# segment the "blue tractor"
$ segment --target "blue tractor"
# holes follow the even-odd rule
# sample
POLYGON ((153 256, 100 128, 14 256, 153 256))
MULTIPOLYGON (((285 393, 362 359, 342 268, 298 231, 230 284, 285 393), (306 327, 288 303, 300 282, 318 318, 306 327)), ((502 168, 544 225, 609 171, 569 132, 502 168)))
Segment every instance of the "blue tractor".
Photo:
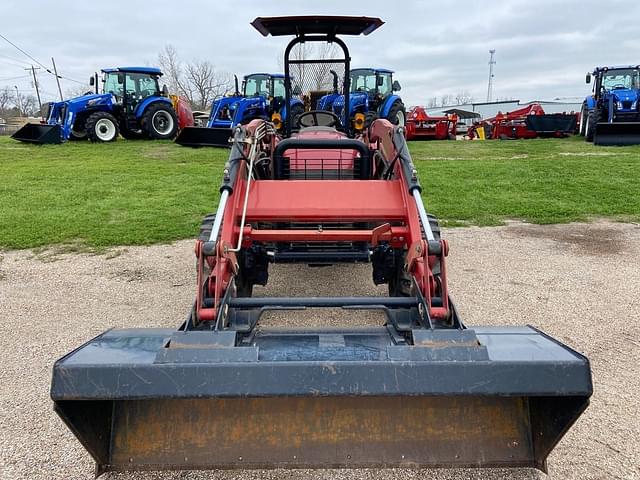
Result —
POLYGON ((285 97, 285 76, 281 74, 255 73, 244 77, 241 92, 238 87, 237 76, 235 82, 235 93, 215 100, 212 105, 207 127, 192 127, 183 129, 175 142, 184 146, 199 147, 206 146, 225 147, 229 145, 229 139, 232 135, 233 128, 257 118, 271 119, 278 129, 282 128, 285 120, 290 113, 294 119, 304 113, 304 106, 300 98, 291 98, 291 108, 287 108, 285 97))
POLYGON ((161 139, 173 139, 178 131, 178 119, 172 101, 169 97, 166 86, 160 89, 159 80, 163 73, 157 68, 147 67, 121 67, 115 68, 103 69, 103 92, 98 94, 98 75, 90 77, 90 84, 95 87, 95 92, 89 92, 82 96, 59 102, 49 104, 45 124, 27 124, 12 136, 15 140, 39 144, 88 139, 93 142, 108 142, 116 140, 119 134, 128 139, 140 138, 161 139))
MULTIPOLYGON (((406 125, 406 109, 400 97, 395 93, 401 89, 399 82, 393 80, 393 71, 379 68, 359 68, 350 70, 349 109, 351 120, 358 114, 364 115, 366 127, 375 119, 382 118, 389 120, 393 124, 402 126, 406 125)), ((335 91, 320 98, 316 108, 333 112, 346 124, 346 119, 343 118, 344 104, 344 96, 335 91)))
POLYGON ((594 78, 593 93, 585 99, 581 113, 580 134, 584 136, 586 140, 599 145, 631 145, 640 144, 640 65, 601 67, 596 68, 586 76, 586 83, 590 83, 594 78))

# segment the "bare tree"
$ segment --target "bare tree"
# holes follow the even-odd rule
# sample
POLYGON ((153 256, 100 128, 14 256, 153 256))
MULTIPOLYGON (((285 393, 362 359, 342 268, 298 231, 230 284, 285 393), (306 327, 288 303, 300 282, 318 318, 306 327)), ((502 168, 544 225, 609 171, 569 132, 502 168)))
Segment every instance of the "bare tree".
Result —
POLYGON ((427 108, 434 108, 438 106, 438 98, 436 97, 430 97, 427 101, 427 108))
MULTIPOLYGON (((293 64, 290 68, 290 73, 292 77, 292 81, 294 85, 299 85, 304 93, 308 93, 309 90, 331 90, 333 87, 333 76, 330 74, 330 70, 335 70, 340 79, 344 74, 344 68, 338 64, 322 63, 317 63, 313 64, 293 64)), ((294 60, 317 60, 342 59, 342 51, 334 44, 305 42, 295 46, 290 57, 294 60)))
POLYGON ((468 104, 473 102, 473 97, 468 91, 464 90, 459 92, 455 95, 455 104, 458 105, 468 104))
POLYGON ((189 99, 193 106, 199 109, 207 109, 211 102, 224 95, 230 88, 232 84, 231 75, 223 72, 217 72, 213 64, 208 61, 195 61, 186 65, 186 79, 189 85, 190 93, 189 99))
POLYGON ((180 95, 188 97, 188 90, 186 87, 183 77, 183 67, 178 55, 177 51, 173 45, 166 45, 158 55, 158 61, 164 74, 164 78, 168 85, 170 91, 175 92, 180 95))
POLYGON ((8 86, 4 86, 0 91, 0 115, 5 115, 9 112, 11 108, 15 103, 15 97, 14 90, 8 86))
POLYGON ((232 78, 230 74, 218 71, 211 62, 204 60, 197 60, 183 63, 178 54, 176 48, 167 44, 159 54, 158 61, 165 75, 165 80, 170 90, 188 99, 194 109, 205 110, 210 107, 211 102, 223 95, 232 88, 232 78))
POLYGON ((454 95, 450 94, 446 94, 448 95, 443 95, 440 100, 440 106, 442 107, 449 106, 454 104, 455 99, 454 95))

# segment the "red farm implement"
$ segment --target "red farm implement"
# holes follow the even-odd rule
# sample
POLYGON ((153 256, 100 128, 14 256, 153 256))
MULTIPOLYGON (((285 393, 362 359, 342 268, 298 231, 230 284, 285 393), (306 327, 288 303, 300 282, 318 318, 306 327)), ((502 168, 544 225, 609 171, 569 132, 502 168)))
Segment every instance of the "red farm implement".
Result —
POLYGON ((534 103, 520 109, 505 113, 500 112, 494 117, 483 120, 468 128, 467 136, 471 139, 483 137, 478 130, 482 127, 484 139, 529 139, 541 137, 563 137, 576 132, 578 117, 575 113, 567 114, 563 113, 547 114, 539 103, 534 103))
POLYGON ((454 114, 443 116, 429 116, 423 107, 418 106, 413 108, 407 113, 406 126, 406 136, 407 140, 427 139, 442 140, 455 140, 458 117, 454 114))
MULTIPOLYGON (((269 120, 258 119, 234 128, 229 159, 224 168, 217 213, 205 218, 196 244, 197 280, 194 305, 179 329, 132 329, 107 331, 59 360, 54 367, 51 393, 57 412, 97 462, 97 473, 126 470, 237 468, 532 467, 544 470, 549 453, 587 406, 592 389, 588 359, 532 327, 467 327, 462 321, 448 292, 448 242, 441 238, 437 220, 424 209, 421 186, 401 127, 379 118, 370 124, 345 122, 330 111, 308 111, 294 120, 288 117, 280 134, 269 120), (273 262, 309 264, 370 263, 373 283, 388 285, 388 295, 368 296, 253 297, 254 285, 266 285, 273 262), (264 312, 290 310, 294 315, 304 308, 341 309, 342 327, 275 328, 264 312), (348 320, 352 310, 378 313, 386 320, 376 326, 355 327, 348 320)), ((374 17, 258 17, 252 25, 265 36, 295 35, 285 52, 286 101, 292 96, 291 68, 302 64, 315 83, 319 73, 335 71, 342 80, 347 120, 349 116, 349 51, 340 36, 372 33, 384 22, 374 17), (299 59, 291 50, 303 41, 337 45, 333 58, 299 59)))

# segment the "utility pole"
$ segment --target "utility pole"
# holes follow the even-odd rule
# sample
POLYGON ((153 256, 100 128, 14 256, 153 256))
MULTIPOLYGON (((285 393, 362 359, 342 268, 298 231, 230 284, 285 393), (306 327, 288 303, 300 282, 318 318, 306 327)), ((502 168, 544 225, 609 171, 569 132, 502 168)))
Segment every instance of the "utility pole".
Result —
POLYGON ((40 69, 40 67, 34 67, 32 64, 30 68, 25 68, 26 71, 31 70, 33 76, 34 88, 35 88, 38 101, 40 114, 42 119, 44 119, 42 113, 42 106, 41 99, 39 91, 39 86, 36 74, 36 69, 40 69))
POLYGON ((21 103, 19 90, 17 85, 14 85, 14 87, 16 91, 16 99, 18 110, 19 115, 22 116, 22 108, 21 103))
POLYGON ((489 67, 489 75, 487 95, 487 102, 492 102, 493 86, 493 80, 494 76, 493 69, 496 63, 494 59, 494 55, 496 51, 495 49, 488 50, 490 54, 489 67))
POLYGON ((60 79, 60 77, 57 72, 55 61, 53 57, 51 59, 52 61, 54 72, 60 96, 61 101, 64 101, 59 79, 60 79))

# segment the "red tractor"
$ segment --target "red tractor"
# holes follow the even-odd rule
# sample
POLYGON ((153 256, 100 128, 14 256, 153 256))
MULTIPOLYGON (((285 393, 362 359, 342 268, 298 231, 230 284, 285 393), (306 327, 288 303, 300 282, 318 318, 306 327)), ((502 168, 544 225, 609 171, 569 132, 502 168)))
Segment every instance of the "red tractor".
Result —
POLYGON ((406 136, 407 140, 412 140, 423 139, 427 140, 431 139, 438 140, 456 140, 456 131, 458 119, 457 115, 451 114, 444 116, 429 116, 426 112, 424 107, 420 106, 415 106, 408 112, 406 122, 406 136))
POLYGON ((285 52, 286 102, 293 96, 290 66, 303 64, 307 72, 342 73, 345 114, 314 110, 286 118, 284 131, 266 118, 235 126, 229 159, 223 170, 217 213, 205 217, 195 248, 197 275, 194 305, 178 329, 112 329, 66 355, 54 365, 51 393, 58 413, 97 462, 97 475, 107 471, 164 469, 345 468, 400 467, 534 467, 545 470, 547 456, 588 404, 592 389, 588 359, 532 327, 465 326, 449 294, 447 261, 450 245, 441 237, 437 219, 426 212, 417 170, 404 137, 404 128, 379 118, 367 125, 363 114, 349 115, 349 52, 340 35, 370 34, 384 23, 376 17, 259 17, 251 24, 265 36, 295 35, 285 52), (296 262, 304 265, 369 263, 374 284, 388 286, 386 296, 259 296, 252 287, 268 283, 270 264, 296 262), (293 315, 305 308, 328 309, 344 321, 340 327, 276 328, 265 312, 290 310, 293 315), (299 58, 292 48, 304 42, 338 45, 331 58, 299 58), (358 327, 348 321, 352 310, 372 312, 370 326, 358 327))

